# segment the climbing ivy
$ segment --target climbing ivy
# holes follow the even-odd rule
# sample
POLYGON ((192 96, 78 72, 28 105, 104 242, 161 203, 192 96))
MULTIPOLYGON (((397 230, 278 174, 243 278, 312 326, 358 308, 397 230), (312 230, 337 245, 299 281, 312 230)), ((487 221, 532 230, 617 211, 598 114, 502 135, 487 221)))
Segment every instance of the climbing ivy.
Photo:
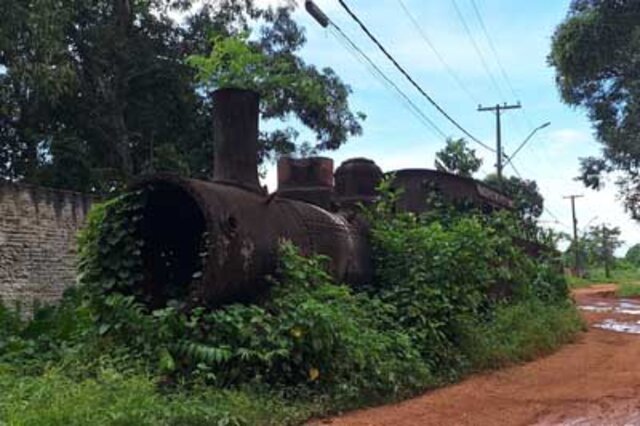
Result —
POLYGON ((117 292, 131 292, 143 280, 141 251, 144 243, 140 237, 139 228, 139 223, 142 219, 142 212, 145 202, 145 197, 141 191, 130 192, 103 203, 95 205, 89 213, 86 227, 79 233, 79 282, 83 285, 91 288, 94 293, 99 294, 117 292))

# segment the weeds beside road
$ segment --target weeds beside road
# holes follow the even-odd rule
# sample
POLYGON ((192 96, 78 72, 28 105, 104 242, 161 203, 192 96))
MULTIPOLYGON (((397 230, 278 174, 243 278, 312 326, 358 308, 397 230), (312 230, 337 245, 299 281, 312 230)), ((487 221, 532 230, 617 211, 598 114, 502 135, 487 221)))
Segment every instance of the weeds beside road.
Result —
POLYGON ((332 281, 320 256, 304 257, 288 242, 280 249, 281 267, 267 298, 252 304, 231 304, 215 310, 203 306, 189 306, 176 295, 163 307, 149 308, 140 289, 141 274, 136 223, 142 201, 129 194, 95 209, 80 243, 82 286, 67 294, 59 306, 41 310, 33 321, 23 322, 9 310, 0 310, 0 421, 14 425, 265 425, 298 424, 313 416, 402 399, 457 381, 472 373, 526 361, 551 352, 574 338, 583 325, 569 297, 566 282, 551 258, 532 259, 512 242, 523 234, 519 220, 506 214, 484 215, 447 208, 424 216, 393 213, 392 200, 380 202, 369 215, 376 276, 367 286, 351 288, 332 281))

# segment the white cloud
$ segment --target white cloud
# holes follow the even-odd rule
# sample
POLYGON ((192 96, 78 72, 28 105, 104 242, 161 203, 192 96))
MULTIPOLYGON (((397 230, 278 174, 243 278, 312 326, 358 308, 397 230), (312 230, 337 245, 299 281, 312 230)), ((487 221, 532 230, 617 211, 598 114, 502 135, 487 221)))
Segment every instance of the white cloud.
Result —
POLYGON ((592 140, 591 135, 581 130, 570 128, 564 128, 549 132, 549 138, 552 142, 566 145, 567 144, 578 144, 588 142, 592 140))

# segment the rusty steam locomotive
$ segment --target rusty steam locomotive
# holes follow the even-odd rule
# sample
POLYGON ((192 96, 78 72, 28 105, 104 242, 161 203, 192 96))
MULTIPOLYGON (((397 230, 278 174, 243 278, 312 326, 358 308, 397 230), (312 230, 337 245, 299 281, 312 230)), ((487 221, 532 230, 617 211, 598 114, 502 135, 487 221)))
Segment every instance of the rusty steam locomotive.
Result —
MULTIPOLYGON (((376 187, 384 173, 370 159, 356 158, 343 162, 334 173, 332 160, 323 156, 301 159, 281 158, 278 164, 278 190, 269 195, 259 184, 257 158, 259 101, 256 93, 234 89, 223 89, 214 93, 215 174, 212 181, 188 179, 170 175, 156 175, 143 179, 134 186, 146 196, 140 229, 143 240, 144 290, 156 304, 162 305, 179 287, 184 295, 194 295, 212 305, 251 300, 268 288, 267 276, 276 271, 279 240, 284 238, 292 241, 305 253, 318 253, 330 258, 330 271, 337 280, 357 284, 370 279, 372 269, 366 224, 353 208, 357 203, 370 203, 376 199, 376 187)), ((488 186, 475 180, 427 169, 396 170, 394 184, 404 189, 397 207, 404 211, 420 212, 426 209, 425 184, 437 185, 446 196, 470 199, 489 209, 511 208, 511 200, 488 186)))

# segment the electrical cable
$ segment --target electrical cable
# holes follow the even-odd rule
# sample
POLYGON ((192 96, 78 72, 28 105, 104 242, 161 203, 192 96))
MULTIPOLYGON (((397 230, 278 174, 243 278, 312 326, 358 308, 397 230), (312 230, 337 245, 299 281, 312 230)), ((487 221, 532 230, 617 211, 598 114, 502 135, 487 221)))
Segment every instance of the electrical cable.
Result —
POLYGON ((471 31, 458 5, 456 0, 452 0, 458 18, 462 24, 469 39, 474 49, 480 60, 483 67, 494 87, 500 96, 504 99, 504 94, 488 66, 488 65, 478 45, 475 40, 471 31))
MULTIPOLYGON (((559 220, 558 216, 553 213, 548 207, 544 206, 544 202, 543 204, 543 211, 547 213, 550 216, 559 224, 567 228, 570 228, 567 224, 559 220)), ((524 180, 523 176, 522 175, 517 168, 513 162, 514 161, 512 161, 508 163, 512 168, 518 177, 522 180, 524 180)), ((545 191, 548 192, 550 191, 545 191)))
POLYGON ((432 130, 446 140, 446 135, 430 118, 426 116, 414 102, 388 77, 384 73, 342 30, 339 26, 332 22, 329 23, 334 32, 334 36, 343 43, 343 44, 359 61, 365 65, 375 78, 388 88, 393 90, 398 94, 412 113, 432 130))
POLYGON ((495 152, 495 150, 478 139, 463 127, 450 115, 428 94, 426 92, 397 61, 371 32, 367 27, 349 7, 343 0, 338 0, 341 5, 350 16, 361 28, 365 33, 402 74, 418 91, 430 103, 450 122, 458 129, 473 141, 491 152, 495 152))
POLYGON ((519 96, 515 90, 507 73, 506 72, 496 48, 488 32, 481 14, 475 0, 470 0, 476 17, 480 24, 481 30, 482 30, 495 59, 502 76, 507 84, 507 86, 515 99, 519 99, 519 96))
MULTIPOLYGON (((470 0, 471 2, 474 13, 478 21, 494 57, 501 74, 506 83, 506 84, 514 98, 518 100, 521 99, 513 84, 501 60, 498 52, 483 19, 478 6, 475 0, 470 0)), ((519 112, 524 120, 528 128, 532 128, 533 125, 529 117, 526 113, 523 107, 519 112)))
POLYGON ((446 61, 443 56, 436 47, 418 21, 411 12, 406 4, 403 0, 397 0, 397 1, 407 17, 420 35, 423 40, 435 55, 447 72, 453 79, 461 89, 472 101, 476 105, 481 103, 479 100, 464 83, 460 77, 450 65, 446 61))

